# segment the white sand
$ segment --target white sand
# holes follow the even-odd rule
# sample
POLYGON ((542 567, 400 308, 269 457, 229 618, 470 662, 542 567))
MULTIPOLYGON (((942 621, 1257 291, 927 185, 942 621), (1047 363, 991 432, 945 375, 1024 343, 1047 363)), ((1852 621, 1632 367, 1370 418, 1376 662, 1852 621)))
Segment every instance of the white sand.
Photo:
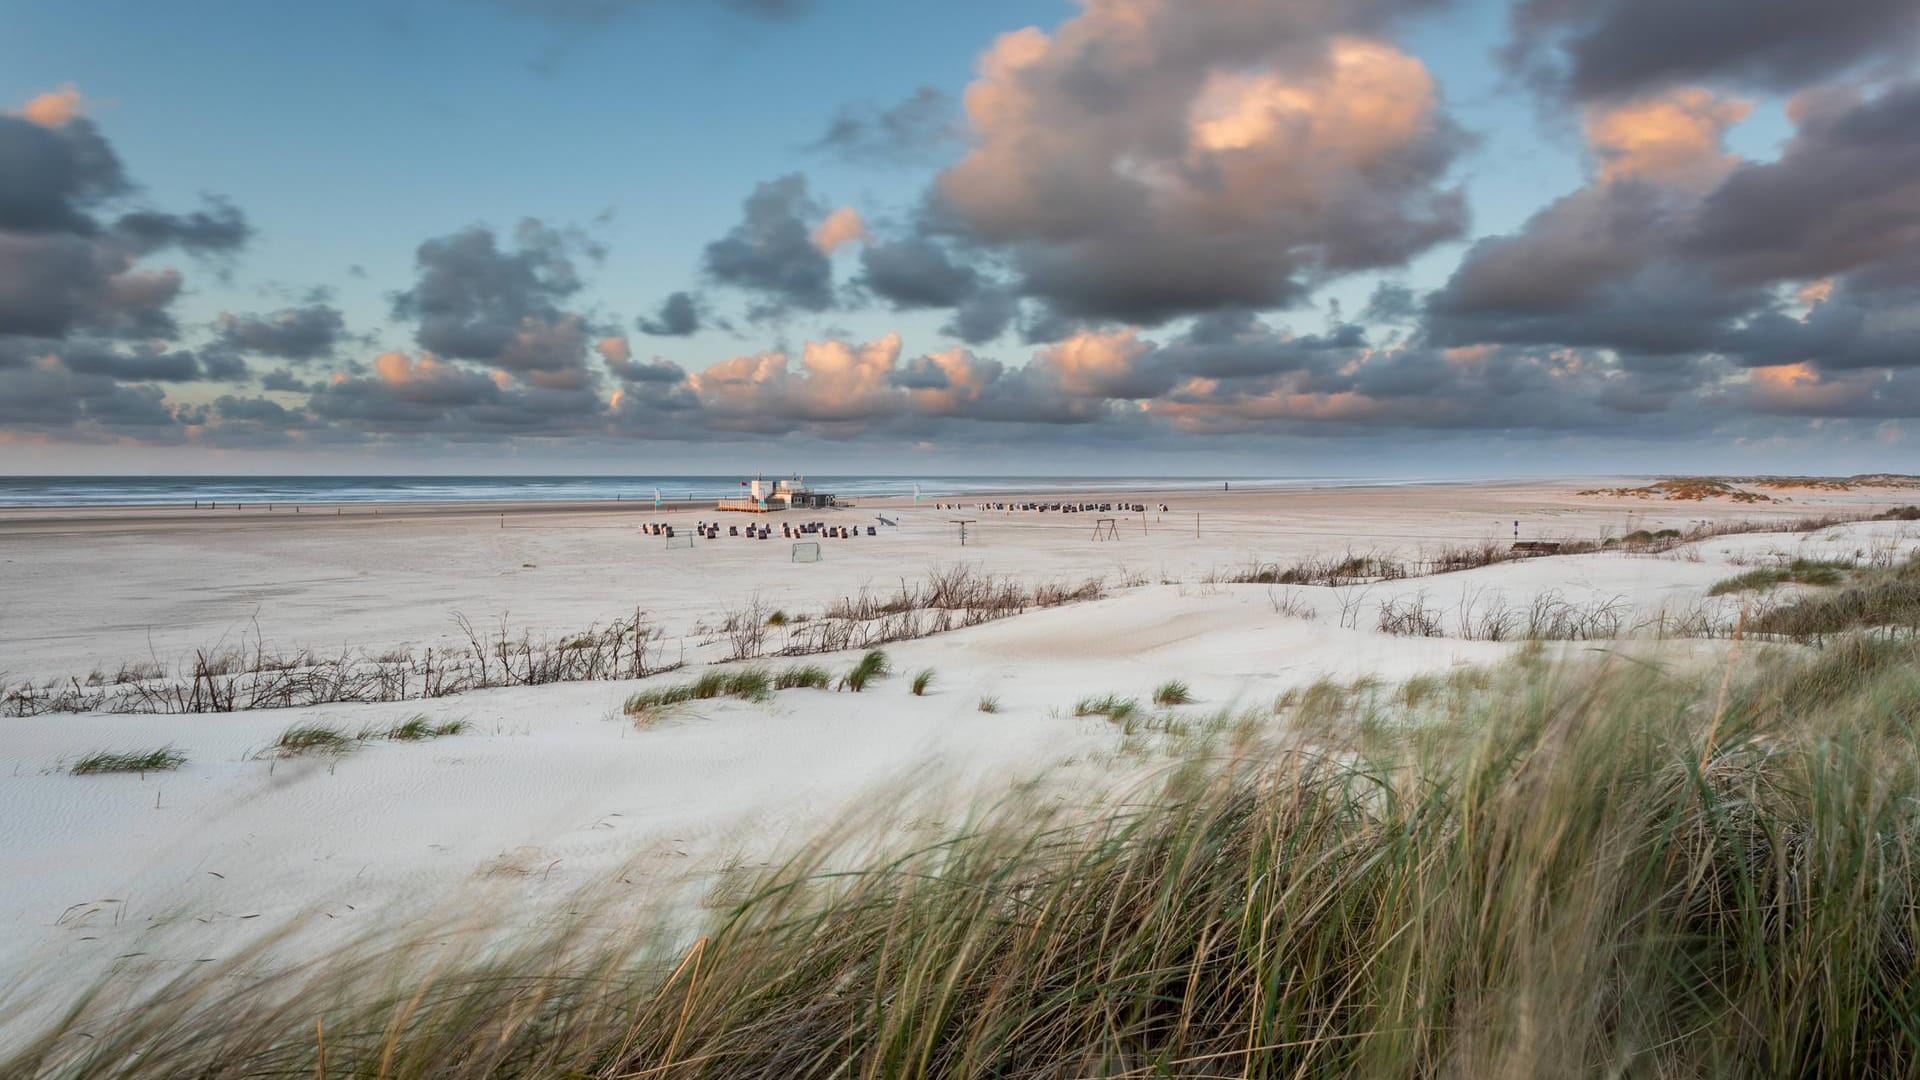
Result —
MULTIPOLYGON (((645 608, 678 638, 757 594, 773 606, 806 611, 868 583, 880 588, 960 557, 1031 579, 1131 573, 1151 581, 1108 598, 889 647, 899 674, 861 695, 790 690, 769 703, 705 702, 641 731, 619 709, 640 682, 605 682, 489 691, 426 702, 184 716, 57 715, 0 721, 0 985, 16 980, 69 992, 112 968, 163 976, 234 956, 255 933, 294 925, 319 931, 285 946, 297 952, 465 905, 489 891, 538 902, 613 882, 642 894, 680 882, 710 888, 731 864, 760 865, 837 820, 869 809, 905 829, 933 830, 971 803, 1047 775, 1123 776, 1143 763, 1113 758, 1121 736, 1106 720, 1073 718, 1075 699, 1111 692, 1144 698, 1164 678, 1185 678, 1201 699, 1188 713, 1266 707, 1277 693, 1324 676, 1398 678, 1502 658, 1513 645, 1375 633, 1377 605, 1420 595, 1454 621, 1463 595, 1525 604, 1550 591, 1574 603, 1619 602, 1636 618, 1700 602, 1706 588, 1741 565, 1789 555, 1860 557, 1909 550, 1920 530, 1895 524, 1725 537, 1660 557, 1611 554, 1543 559, 1350 590, 1291 589, 1315 618, 1277 615, 1274 588, 1202 583, 1206 571, 1308 552, 1379 551, 1411 555, 1438 542, 1510 537, 1516 516, 1530 539, 1862 505, 1847 495, 1764 508, 1574 499, 1571 485, 1487 485, 1237 496, 1141 495, 1179 508, 1123 523, 1121 541, 1091 544, 1092 515, 1010 517, 891 506, 902 528, 827 545, 822 564, 793 565, 785 541, 722 540, 680 552, 633 533, 631 513, 519 513, 506 520, 462 513, 212 524, 193 517, 0 514, 0 669, 43 677, 180 652, 259 629, 280 648, 447 643, 449 611, 563 632, 645 608), (415 744, 373 743, 345 757, 275 760, 258 753, 296 722, 378 727, 418 714, 469 721, 467 734, 415 744), (187 753, 185 769, 147 776, 69 777, 65 769, 83 753, 166 745, 187 753), (955 515, 985 518, 963 553, 944 522, 955 515), (933 694, 914 698, 904 676, 927 666, 939 672, 933 694), (976 710, 982 693, 1001 699, 996 716, 976 710), (1341 592, 1360 593, 1343 628, 1341 592)), ((724 650, 686 640, 695 668, 652 681, 681 681, 724 650)), ((829 520, 871 522, 868 507, 829 520)), ((808 657, 841 669, 851 656, 808 657)))

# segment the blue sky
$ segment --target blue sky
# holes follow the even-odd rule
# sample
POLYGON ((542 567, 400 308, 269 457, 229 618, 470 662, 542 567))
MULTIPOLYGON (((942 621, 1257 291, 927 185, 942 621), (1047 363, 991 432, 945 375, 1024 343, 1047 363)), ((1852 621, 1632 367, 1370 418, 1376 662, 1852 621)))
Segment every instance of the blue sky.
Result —
MULTIPOLYGON (((1787 107, 1796 97, 1898 108, 1912 67, 1911 15, 1877 0, 1845 0, 1817 30, 1788 25, 1722 55, 1709 45, 1596 95, 1580 80, 1614 62, 1586 44, 1652 10, 1643 0, 1600 0, 1576 22, 1523 33, 1520 15, 1543 0, 1322 4, 1301 0, 1113 0, 906 5, 865 0, 723 5, 662 0, 442 0, 384 4, 15 5, 0 52, 0 99, 30 119, 36 98, 71 87, 79 118, 53 134, 103 138, 135 187, 83 203, 98 238, 136 209, 184 215, 213 195, 245 218, 243 239, 106 248, 127 275, 177 268, 185 284, 133 330, 94 310, 48 332, 0 325, 0 374, 16 396, 68 394, 51 409, 0 411, 0 469, 316 469, 423 462, 458 470, 508 454, 534 468, 669 463, 688 430, 736 434, 746 457, 908 455, 1038 470, 1064 458, 1169 473, 1287 459, 1427 471, 1608 471, 1652 460, 1867 467, 1904 447, 1912 291, 1869 289, 1900 257, 1872 250, 1755 272, 1661 239, 1708 226, 1750 165, 1797 184, 1817 171, 1787 107), (435 353, 421 314, 394 301, 429 288, 422 244, 483 226, 507 266, 518 222, 536 220, 580 285, 504 304, 565 358, 435 353), (755 220, 742 204, 761 185, 797 175, 805 193, 767 214, 810 227, 838 207, 859 214, 866 235, 831 250, 831 300, 810 302, 717 266, 711 246, 755 220), (1314 109, 1342 117, 1256 165, 1166 158, 1167 115, 1199 116, 1222 93, 1253 109, 1274 86, 1307 98, 1283 123, 1312 126, 1314 109), (1017 313, 1001 332, 960 341, 952 330, 961 300, 913 307, 872 276, 874 250, 919 237, 1017 313), (1555 221, 1657 203, 1661 219, 1618 227, 1638 239, 1572 302, 1543 313, 1485 283, 1516 258, 1550 281, 1590 274, 1595 259, 1555 221), (929 88, 950 103, 955 137, 919 146, 900 163, 853 158, 817 144, 837 115, 875 115, 929 88), (1099 235, 983 193, 1004 179, 1073 217, 1063 174, 1092 167, 1088 199, 1169 192, 1151 170, 1179 169, 1180 214, 1099 235), (1206 278, 1215 241, 1193 237, 1216 168, 1248 168, 1249 234, 1218 237, 1219 266, 1264 273, 1260 242, 1288 253, 1270 281, 1186 284, 1181 259, 1206 278), (957 107, 1000 34, 1039 28, 1045 55, 1000 85, 1028 95, 1025 114, 993 130, 957 107), (337 311, 342 331, 318 359, 245 351, 220 333, 221 316, 266 318, 316 305, 337 311), (1648 347, 1642 335, 1593 332, 1611 302, 1660 307, 1676 280, 1717 282, 1648 347), (1367 93, 1398 103, 1425 81, 1435 97, 1387 150, 1352 151, 1367 93), (1195 96, 1172 110, 1126 84, 1090 99, 1071 82, 1129 48, 1127 79, 1195 96), (471 391, 387 408, 369 405, 425 362, 471 391), (1652 150, 1596 142, 1594 123, 1611 116, 1635 132, 1683 113, 1694 126, 1652 150), (698 299, 703 326, 690 336, 648 336, 635 325, 678 291, 698 299), (1208 39, 1209 24, 1264 26, 1261 4, 1292 19, 1269 43, 1208 39), (1342 54, 1367 57, 1373 81, 1310 91, 1342 54), (737 393, 717 365, 783 350, 791 378, 762 364, 737 393), (1408 289, 1400 318, 1362 316, 1381 282, 1408 289), (1495 406, 1507 391, 1548 398, 1559 421, 1495 406), (1230 313, 1240 360, 1220 360, 1208 320, 1230 313), (684 381, 620 366, 613 353, 675 365, 684 381), (1807 341, 1786 350, 1754 346, 1763 326, 1807 341), (191 374, 161 375, 160 353, 196 355, 191 374), (1802 294, 1813 285, 1832 293, 1824 324, 1802 294), (1316 190, 1307 219, 1283 203, 1300 186, 1316 190), (1122 41, 1129 18, 1147 28, 1148 44, 1122 41), (1114 260, 1157 263, 1133 282, 1114 260), (1316 158, 1359 155, 1328 176, 1316 158)), ((1894 170, 1914 135, 1891 129, 1871 149, 1890 163, 1872 202, 1890 236, 1914 227, 1915 206, 1894 170)), ((476 309, 448 316, 470 332, 495 313, 476 309)), ((796 269, 755 248, 766 275, 796 269)))

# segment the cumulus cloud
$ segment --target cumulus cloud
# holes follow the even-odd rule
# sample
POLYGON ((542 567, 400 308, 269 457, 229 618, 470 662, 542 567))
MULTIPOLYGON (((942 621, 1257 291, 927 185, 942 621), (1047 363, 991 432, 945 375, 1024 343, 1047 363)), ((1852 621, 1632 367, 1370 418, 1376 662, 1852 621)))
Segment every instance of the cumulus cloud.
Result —
POLYGON ((1590 108, 1586 120, 1588 142, 1599 162, 1603 183, 1638 177, 1666 186, 1696 190, 1709 190, 1737 166, 1739 158, 1723 149, 1727 130, 1751 113, 1751 103, 1719 97, 1702 87, 1677 87, 1654 96, 1590 108))
POLYGON ((635 324, 642 333, 652 336, 684 337, 693 335, 700 330, 702 323, 698 299, 687 291, 673 292, 664 300, 655 314, 639 318, 635 324))
POLYGON ((417 284, 393 299, 395 318, 417 320, 416 342, 426 351, 441 357, 485 363, 539 387, 554 390, 585 390, 593 380, 585 361, 591 336, 585 319, 560 307, 583 287, 572 255, 583 248, 579 238, 530 218, 516 228, 511 249, 502 246, 492 229, 479 225, 421 243, 416 253, 417 284))
POLYGON ((1920 242, 1920 84, 1907 84, 1870 97, 1829 93, 1796 109, 1797 131, 1774 162, 1735 162, 1724 153, 1718 137, 1741 109, 1691 88, 1630 103, 1591 126, 1601 167, 1593 183, 1542 209, 1514 235, 1484 239, 1472 248, 1443 288, 1428 298, 1428 330, 1438 345, 1502 344, 1587 346, 1658 355, 1719 354, 1756 367, 1806 359, 1841 368, 1920 363, 1910 347, 1920 281, 1910 254, 1920 242), (1622 132, 1658 132, 1655 138, 1624 138, 1622 132), (1805 314, 1791 310, 1809 299, 1815 303, 1805 314))
POLYGON ((128 204, 137 190, 112 146, 85 112, 86 97, 69 85, 0 115, 0 371, 5 374, 0 396, 11 402, 0 422, 95 440, 115 439, 117 427, 137 432, 140 438, 175 440, 187 427, 192 409, 172 403, 158 384, 243 380, 250 374, 240 355, 217 344, 200 350, 181 346, 173 308, 186 283, 178 268, 143 266, 142 258, 168 248, 196 255, 230 255, 248 242, 253 228, 238 208, 214 195, 203 209, 184 213, 128 204))
POLYGON ((87 100, 73 84, 67 83, 55 90, 42 93, 31 99, 17 111, 18 115, 35 124, 48 128, 60 128, 70 123, 82 114, 87 100))
POLYGON ((825 216, 825 210, 810 196, 805 176, 793 174, 759 184, 744 202, 742 221, 705 249, 705 270, 716 282, 746 291, 757 299, 752 314, 757 318, 778 317, 795 308, 815 312, 827 310, 834 302, 832 265, 827 255, 813 240, 813 225, 825 216))
POLYGON ((492 229, 480 224, 421 243, 416 252, 418 284, 393 299, 394 318, 419 321, 418 339, 422 347, 452 357, 485 360, 500 355, 528 319, 557 320, 560 304, 582 287, 564 234, 537 220, 528 218, 514 230, 515 250, 503 249, 492 229))
POLYGON ((1790 90, 1882 58, 1910 58, 1920 34, 1920 9, 1909 0, 1840 0, 1830 3, 1807 3, 1802 0, 1692 0, 1680 5, 1658 0, 1521 0, 1512 9, 1511 40, 1502 52, 1508 65, 1534 82, 1587 100, 1634 97, 1684 83, 1708 83, 1779 91, 1790 90))
POLYGON ((172 247, 199 254, 223 254, 238 250, 248 242, 253 231, 245 216, 228 201, 215 197, 209 199, 205 209, 185 214, 178 214, 152 210, 141 210, 122 215, 112 227, 134 254, 141 255, 172 247))
POLYGON ((284 309, 264 315, 237 315, 222 312, 216 325, 216 341, 226 348, 239 352, 299 362, 307 362, 332 355, 337 345, 347 337, 344 317, 339 310, 325 303, 314 303, 299 307, 284 309))
POLYGON ((639 363, 634 360, 629 343, 625 337, 611 337, 600 340, 595 347, 611 373, 625 383, 674 384, 684 381, 685 373, 677 364, 658 358, 646 363, 639 363))
POLYGON ((1466 140, 1442 107, 1436 85, 1422 63, 1375 34, 1406 4, 1233 0, 1198 6, 1165 0, 1094 0, 1050 34, 1033 27, 1004 35, 982 56, 965 100, 972 145, 965 157, 937 177, 931 222, 964 241, 1007 259, 1023 292, 1071 316, 1154 324, 1186 313, 1294 304, 1315 283, 1352 271, 1393 266, 1465 230, 1465 203, 1444 177, 1466 140))
POLYGON ((981 287, 980 275, 972 267, 956 261, 947 247, 926 236, 914 236, 886 242, 870 244, 861 252, 862 275, 859 283, 898 310, 954 307, 971 298, 981 287))
POLYGON ((812 232, 811 239, 815 246, 825 253, 830 255, 846 244, 866 241, 869 237, 865 223, 858 210, 850 206, 835 208, 812 232))

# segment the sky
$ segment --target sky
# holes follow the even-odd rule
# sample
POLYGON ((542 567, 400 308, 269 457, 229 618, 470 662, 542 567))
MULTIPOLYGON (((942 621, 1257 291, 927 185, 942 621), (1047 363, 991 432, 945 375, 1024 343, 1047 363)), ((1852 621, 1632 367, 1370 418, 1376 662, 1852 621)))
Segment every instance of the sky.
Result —
POLYGON ((1043 0, 398 0, 384 3, 9 5, 0 44, 0 473, 708 473, 745 470, 910 474, 1518 476, 1608 473, 1920 471, 1920 7, 1909 0, 1043 0))

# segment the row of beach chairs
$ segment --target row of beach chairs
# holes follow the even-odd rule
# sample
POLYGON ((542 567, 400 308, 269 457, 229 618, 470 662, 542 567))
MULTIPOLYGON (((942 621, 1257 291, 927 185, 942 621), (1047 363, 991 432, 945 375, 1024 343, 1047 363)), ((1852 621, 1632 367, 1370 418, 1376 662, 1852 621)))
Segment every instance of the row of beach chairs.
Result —
MULTIPOLYGON (((817 522, 797 525, 784 521, 781 525, 781 537, 788 539, 822 538, 827 539, 852 539, 861 535, 861 526, 832 526, 817 522)), ((723 526, 728 537, 767 540, 773 537, 772 526, 764 524, 743 526, 736 524, 724 525, 712 522, 698 522, 695 526, 695 534, 703 539, 712 540, 720 539, 723 526)), ((672 537, 677 535, 674 526, 655 523, 640 526, 644 535, 672 537)), ((869 525, 864 527, 866 537, 877 537, 877 527, 869 525)))
MULTIPOLYGON (((983 510, 987 511, 1057 513, 1077 513, 1086 512, 1109 513, 1122 512, 1143 513, 1147 511, 1147 504, 1102 502, 1026 502, 1022 503, 989 502, 976 504, 944 503, 936 504, 936 508, 942 510, 983 510)), ((1159 509, 1163 513, 1169 510, 1167 504, 1160 504, 1159 509)))

